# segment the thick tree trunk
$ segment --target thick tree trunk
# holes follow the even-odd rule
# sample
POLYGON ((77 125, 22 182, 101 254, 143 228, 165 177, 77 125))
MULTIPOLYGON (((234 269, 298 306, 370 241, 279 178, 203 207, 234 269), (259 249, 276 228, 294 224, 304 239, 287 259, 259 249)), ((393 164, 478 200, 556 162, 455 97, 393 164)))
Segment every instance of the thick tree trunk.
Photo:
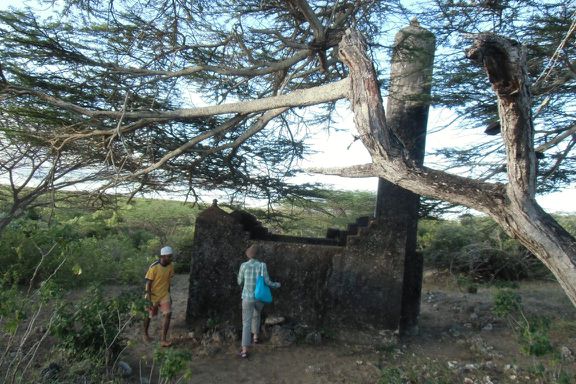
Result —
POLYGON ((530 112, 530 97, 525 70, 525 55, 521 45, 493 35, 479 35, 468 53, 469 57, 482 63, 497 95, 503 138, 507 151, 507 169, 509 182, 505 185, 487 183, 429 169, 411 160, 406 148, 396 145, 400 140, 386 125, 385 115, 375 71, 366 53, 366 47, 360 34, 355 31, 347 31, 340 46, 340 57, 350 70, 351 88, 350 97, 356 126, 362 140, 372 157, 372 164, 322 172, 326 173, 360 177, 373 176, 382 177, 402 187, 417 193, 463 205, 488 214, 510 235, 517 239, 544 263, 553 273, 571 301, 576 307, 576 240, 549 215, 544 212, 534 199, 536 162, 533 147, 533 130, 530 112))
POLYGON ((493 207, 490 211, 491 216, 512 236, 516 238, 543 262, 552 272, 568 295, 572 302, 576 305, 576 240, 538 205, 535 199, 537 163, 533 145, 534 132, 531 111, 531 100, 529 80, 526 70, 526 52, 524 47, 516 42, 491 34, 480 34, 476 38, 472 47, 468 50, 467 55, 470 59, 483 65, 498 99, 498 107, 502 136, 506 147, 508 183, 506 187, 507 200, 499 207, 493 207))
POLYGON ((572 302, 576 306, 576 240, 534 201, 520 205, 514 202, 501 206, 495 206, 491 217, 504 228, 509 235, 517 239, 530 251, 540 259, 545 266, 552 272, 572 302))

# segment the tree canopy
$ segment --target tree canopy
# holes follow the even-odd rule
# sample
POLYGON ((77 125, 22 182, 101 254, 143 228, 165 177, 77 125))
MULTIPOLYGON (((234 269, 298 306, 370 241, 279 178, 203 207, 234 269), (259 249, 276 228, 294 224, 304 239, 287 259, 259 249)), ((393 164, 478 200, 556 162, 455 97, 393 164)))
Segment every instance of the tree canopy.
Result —
POLYGON ((445 148, 438 152, 449 160, 452 167, 469 164, 471 173, 485 180, 506 182, 504 145, 497 135, 500 131, 498 113, 491 89, 487 87, 485 77, 480 71, 473 71, 462 53, 467 43, 465 37, 482 32, 492 32, 514 39, 526 47, 527 69, 531 84, 530 88, 533 99, 533 119, 535 127, 534 145, 539 161, 537 188, 539 192, 555 190, 574 182, 574 135, 576 128, 573 112, 576 105, 575 80, 576 47, 574 43, 576 24, 576 3, 572 1, 565 2, 547 1, 433 1, 434 12, 426 10, 419 13, 418 19, 437 36, 440 46, 453 48, 445 51, 438 49, 434 88, 435 96, 434 105, 447 107, 457 111, 459 117, 457 123, 460 127, 469 130, 480 129, 497 138, 479 144, 473 148, 445 148))
MULTIPOLYGON (((348 73, 336 54, 343 30, 352 26, 364 34, 378 69, 382 90, 386 94, 389 42, 396 31, 414 16, 436 35, 439 43, 433 88, 435 105, 458 111, 458 122, 465 129, 483 129, 497 122, 496 104, 482 72, 471 66, 462 53, 467 34, 489 31, 512 37, 528 46, 529 68, 535 100, 536 148, 541 157, 539 190, 554 189, 573 181, 574 112, 574 2, 546 1, 480 1, 407 3, 408 8, 400 1, 202 1, 180 2, 154 1, 37 1, 35 8, 13 9, 0 13, 2 88, 1 120, 2 132, 10 132, 10 140, 47 146, 60 155, 82 152, 117 176, 101 180, 102 187, 128 183, 133 191, 171 190, 194 196, 198 190, 218 189, 253 197, 277 198, 293 194, 307 194, 308 188, 285 183, 296 170, 293 163, 307 154, 306 135, 314 129, 329 129, 336 101, 344 96, 345 87, 335 87, 348 73)), ((450 165, 487 180, 504 181, 504 147, 499 139, 478 143, 471 148, 447 147, 439 152, 450 159, 450 165)), ((94 162, 85 162, 85 172, 94 172, 94 162)))
MULTIPOLYGON (((140 191, 167 190, 195 194, 197 189, 222 189, 251 196, 271 198, 304 192, 306 187, 287 185, 283 179, 294 174, 293 163, 305 154, 304 138, 311 124, 325 120, 333 108, 333 102, 343 94, 326 91, 326 101, 331 102, 311 113, 261 100, 251 109, 234 103, 283 95, 344 78, 343 68, 332 54, 342 32, 356 18, 360 25, 375 25, 373 9, 384 10, 384 3, 374 7, 368 2, 357 8, 347 4, 316 9, 316 25, 311 30, 304 13, 312 10, 296 2, 285 8, 284 2, 234 1, 204 2, 136 2, 123 3, 69 2, 56 13, 35 12, 31 9, 5 12, 0 15, 2 34, 2 115, 13 120, 3 122, 4 131, 25 142, 45 143, 59 153, 94 150, 102 165, 116 170, 116 178, 106 180, 108 185, 127 181, 140 191)), ((319 104, 315 93, 301 96, 303 104, 319 104)))

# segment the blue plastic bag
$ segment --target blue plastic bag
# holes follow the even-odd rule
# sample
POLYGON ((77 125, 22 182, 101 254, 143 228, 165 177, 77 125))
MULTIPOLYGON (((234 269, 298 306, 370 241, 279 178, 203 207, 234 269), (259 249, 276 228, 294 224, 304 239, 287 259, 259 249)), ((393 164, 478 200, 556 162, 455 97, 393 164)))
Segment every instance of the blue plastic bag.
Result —
POLYGON ((263 274, 263 269, 264 265, 262 264, 260 273, 257 277, 257 280, 255 290, 255 299, 262 302, 267 303, 272 303, 272 296, 270 288, 266 283, 263 274))

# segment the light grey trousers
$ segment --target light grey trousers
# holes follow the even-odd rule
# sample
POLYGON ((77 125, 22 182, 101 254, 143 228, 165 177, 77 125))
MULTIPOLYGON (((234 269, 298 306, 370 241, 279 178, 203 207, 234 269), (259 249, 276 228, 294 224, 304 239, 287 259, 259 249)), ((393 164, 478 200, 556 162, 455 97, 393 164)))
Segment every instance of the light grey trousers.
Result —
POLYGON ((242 347, 246 347, 252 345, 252 333, 257 335, 260 329, 261 313, 264 306, 264 302, 244 299, 242 301, 242 347))

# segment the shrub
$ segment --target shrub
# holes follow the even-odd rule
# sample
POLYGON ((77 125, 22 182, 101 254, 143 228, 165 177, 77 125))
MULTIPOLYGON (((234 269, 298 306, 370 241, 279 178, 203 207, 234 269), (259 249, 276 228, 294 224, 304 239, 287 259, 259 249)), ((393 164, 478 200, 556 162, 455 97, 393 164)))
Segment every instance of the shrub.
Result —
POLYGON ((399 368, 395 367, 387 367, 381 370, 381 375, 378 384, 403 384, 404 380, 402 372, 399 368))
POLYGON ((3 232, 0 243, 0 278, 7 285, 13 284, 37 286, 39 283, 55 273, 54 280, 64 287, 75 287, 89 284, 93 282, 106 282, 137 283, 141 281, 147 266, 147 254, 134 247, 134 241, 127 234, 110 231, 103 237, 86 237, 78 226, 67 224, 56 224, 50 227, 40 221, 18 220, 3 232))
POLYGON ((160 375, 162 379, 162 382, 169 382, 176 378, 178 374, 181 375, 181 379, 189 379, 191 374, 189 368, 186 369, 191 358, 191 354, 188 352, 175 349, 155 349, 154 357, 160 364, 160 375))
POLYGON ((145 305, 143 299, 139 299, 137 294, 125 294, 115 298, 104 298, 96 288, 91 288, 82 300, 74 304, 61 305, 57 308, 55 317, 50 330, 52 334, 58 338, 58 346, 71 356, 78 359, 89 358, 94 358, 99 361, 109 362, 126 346, 126 339, 123 334, 124 328, 142 315, 145 305))
POLYGON ((498 316, 504 318, 508 316, 512 316, 522 310, 521 298, 518 293, 513 291, 509 289, 499 289, 495 294, 494 299, 494 303, 493 312, 498 316))
POLYGON ((66 225, 62 226, 49 227, 42 222, 26 220, 18 220, 2 232, 0 244, 0 274, 5 282, 10 284, 33 285, 43 281, 57 270, 64 257, 62 250, 66 244, 78 238, 74 229, 66 225))
POLYGON ((43 318, 50 317, 52 313, 48 304, 58 298, 61 292, 60 288, 51 281, 44 281, 39 289, 23 292, 14 285, 8 287, 5 282, 0 282, 0 330, 0 337, 3 341, 2 347, 4 351, 0 358, 0 367, 1 377, 11 383, 18 382, 30 382, 34 380, 26 380, 27 372, 35 361, 39 347, 45 340, 48 333, 45 328, 40 328, 43 318))
POLYGON ((15 285, 9 286, 8 284, 0 282, 0 301, 3 305, 0 305, 0 323, 2 326, 2 331, 10 334, 14 334, 19 324, 25 319, 27 315, 22 305, 21 297, 21 293, 17 290, 15 285))
POLYGON ((135 283, 142 281, 148 259, 133 247, 131 239, 122 234, 108 236, 102 239, 92 238, 84 238, 67 245, 65 252, 67 259, 67 269, 58 277, 76 285, 85 285, 93 282, 106 283, 110 282, 135 283))
POLYGON ((549 337, 550 325, 550 319, 540 316, 538 317, 533 317, 528 321, 527 321, 525 326, 520 327, 520 341, 522 346, 522 350, 529 355, 537 356, 541 356, 551 352, 554 350, 549 337))
POLYGON ((507 319, 508 323, 518 336, 523 352, 535 356, 541 356, 553 351, 549 336, 550 322, 548 318, 540 316, 529 316, 524 312, 520 296, 515 292, 509 289, 503 289, 497 291, 495 295, 493 311, 497 316, 507 319))
POLYGON ((423 220, 419 223, 418 238, 419 245, 422 250, 427 265, 436 269, 447 270, 454 274, 460 274, 468 276, 476 282, 490 282, 496 280, 516 280, 531 277, 541 277, 547 274, 545 266, 515 240, 511 239, 490 219, 483 217, 466 217, 459 222, 455 221, 431 221, 423 220))

